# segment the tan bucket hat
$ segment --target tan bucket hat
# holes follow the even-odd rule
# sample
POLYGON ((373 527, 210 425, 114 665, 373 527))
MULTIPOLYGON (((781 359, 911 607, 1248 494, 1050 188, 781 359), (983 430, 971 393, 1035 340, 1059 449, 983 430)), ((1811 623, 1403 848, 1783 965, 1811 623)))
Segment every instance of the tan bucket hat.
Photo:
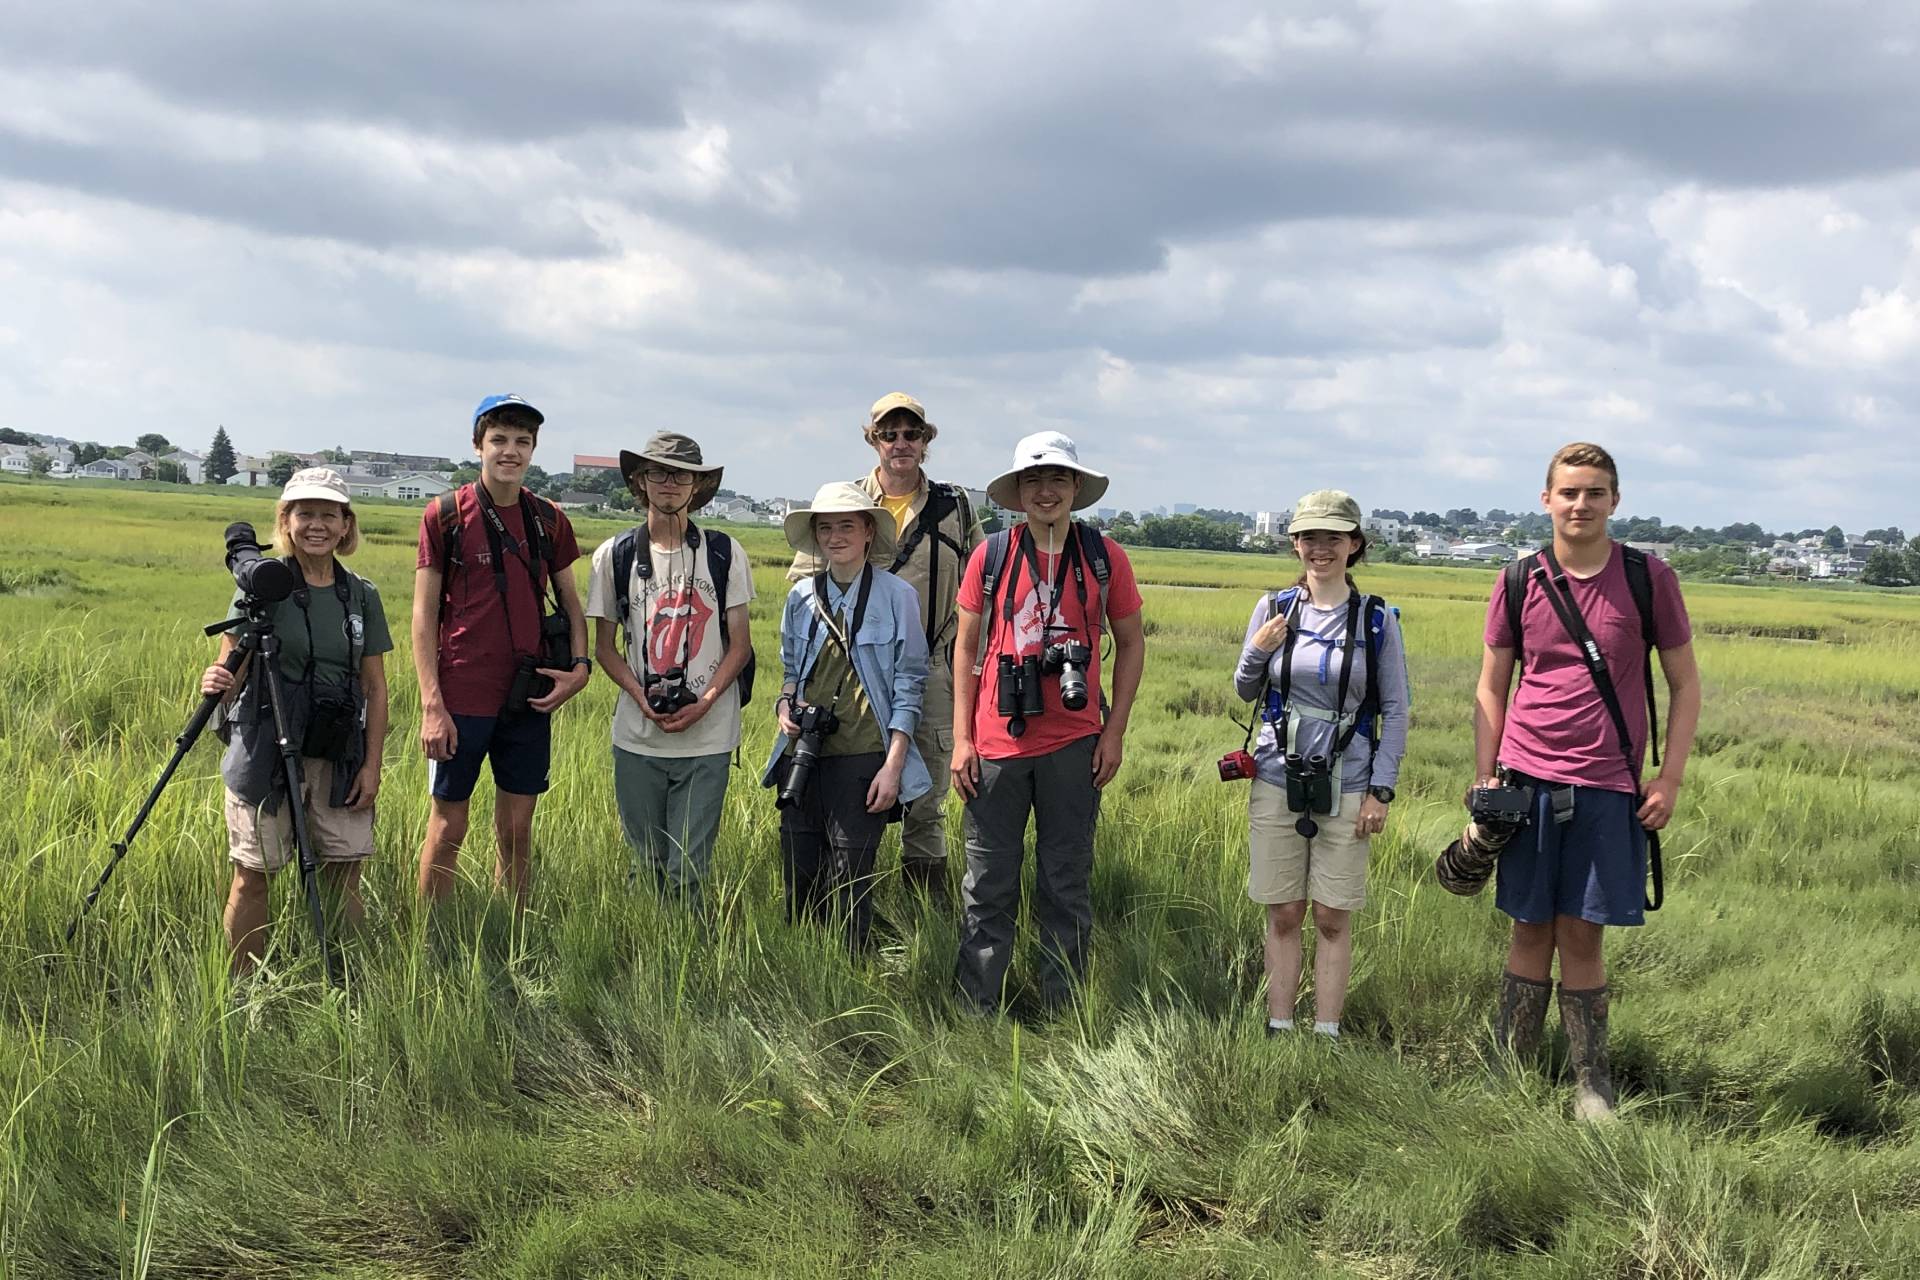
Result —
POLYGON ((1316 530, 1350 533, 1357 533, 1361 530, 1362 514, 1356 500, 1344 491, 1329 489, 1308 493, 1296 503, 1287 531, 1289 535, 1316 530))
POLYGON ((648 463, 696 474, 696 478, 687 511, 697 510, 711 500, 722 483, 723 466, 704 464, 700 446, 689 437, 679 433, 664 431, 654 434, 639 453, 621 449, 619 457, 623 479, 643 510, 648 505, 643 481, 639 473, 648 463))
POLYGON ((897 410, 903 410, 919 419, 926 431, 926 438, 929 442, 937 436, 938 428, 928 420, 925 408, 917 399, 904 392, 892 392, 874 402, 869 411, 869 417, 864 429, 869 436, 887 415, 897 410))
POLYGON ((1058 431, 1044 431, 1026 436, 1015 446, 1013 466, 993 479, 987 487, 988 496, 999 506, 1010 511, 1023 511, 1018 494, 1019 475, 1026 470, 1040 468, 1060 468, 1076 472, 1082 478, 1072 509, 1078 511, 1095 505, 1108 489, 1108 477, 1081 464, 1078 459, 1076 443, 1058 431))
POLYGON ((824 561, 826 557, 814 534, 813 517, 817 515, 865 512, 870 516, 875 533, 868 554, 869 562, 885 567, 891 566, 897 549, 896 523, 892 515, 857 485, 849 482, 835 482, 823 486, 817 491, 810 508, 789 512, 783 522, 786 538, 792 547, 824 561))

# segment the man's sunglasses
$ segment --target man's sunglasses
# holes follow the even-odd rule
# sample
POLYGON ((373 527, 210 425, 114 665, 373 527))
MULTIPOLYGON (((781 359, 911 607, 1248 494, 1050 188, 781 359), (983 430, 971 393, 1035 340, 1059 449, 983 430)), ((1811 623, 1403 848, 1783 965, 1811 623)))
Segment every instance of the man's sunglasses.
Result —
POLYGON ((898 428, 877 428, 874 434, 878 440, 890 444, 903 437, 909 442, 918 442, 929 437, 927 429, 920 426, 907 426, 898 428))

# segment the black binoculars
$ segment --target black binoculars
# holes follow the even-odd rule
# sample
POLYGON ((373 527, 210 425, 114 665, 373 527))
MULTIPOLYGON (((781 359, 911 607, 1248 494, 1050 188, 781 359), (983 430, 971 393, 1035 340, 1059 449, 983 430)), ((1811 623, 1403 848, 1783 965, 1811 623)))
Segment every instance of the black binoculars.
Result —
POLYGON ((684 668, 674 667, 658 673, 649 673, 643 678, 647 706, 656 715, 665 717, 700 701, 684 685, 684 668))

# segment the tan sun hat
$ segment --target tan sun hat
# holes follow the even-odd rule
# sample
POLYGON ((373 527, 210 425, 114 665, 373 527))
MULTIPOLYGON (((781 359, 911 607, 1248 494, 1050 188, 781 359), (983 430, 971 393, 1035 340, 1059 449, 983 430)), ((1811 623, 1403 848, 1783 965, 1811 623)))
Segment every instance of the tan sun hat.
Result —
POLYGON ((723 466, 704 464, 700 446, 687 435, 662 430, 654 434, 639 453, 621 449, 619 459, 623 478, 642 509, 648 505, 641 472, 648 462, 672 470, 685 471, 696 475, 687 510, 698 510, 711 500, 722 484, 723 466))
POLYGON ((1026 470, 1042 468, 1060 468, 1078 473, 1081 479, 1072 510, 1080 510, 1093 506, 1105 494, 1109 482, 1107 476, 1084 466, 1078 460, 1076 443, 1058 431, 1044 431, 1026 436, 1015 445, 1013 466, 993 479, 986 488, 992 502, 1009 511, 1023 511, 1019 497, 1019 475, 1026 470))
POLYGON ((919 419, 926 432, 925 439, 930 441, 938 435, 938 428, 928 420, 925 408, 917 399, 904 392, 893 392, 882 397, 871 406, 865 430, 869 435, 887 415, 900 409, 919 419))
POLYGON ((282 504, 305 500, 319 500, 336 502, 344 506, 351 505, 351 493, 348 483, 333 468, 315 467, 297 471, 290 477, 279 500, 282 504))
POLYGON ((1330 489, 1311 492, 1301 498, 1295 506, 1287 531, 1289 535, 1316 530, 1350 533, 1357 533, 1361 530, 1362 514, 1356 500, 1344 491, 1330 489))
POLYGON ((896 522, 890 513, 857 485, 849 482, 835 482, 823 486, 817 491, 810 508, 789 512, 783 522, 786 538, 793 548, 824 561, 826 557, 814 533, 813 517, 817 515, 863 512, 869 515, 875 533, 868 551, 868 560, 884 567, 892 564, 897 548, 896 522))

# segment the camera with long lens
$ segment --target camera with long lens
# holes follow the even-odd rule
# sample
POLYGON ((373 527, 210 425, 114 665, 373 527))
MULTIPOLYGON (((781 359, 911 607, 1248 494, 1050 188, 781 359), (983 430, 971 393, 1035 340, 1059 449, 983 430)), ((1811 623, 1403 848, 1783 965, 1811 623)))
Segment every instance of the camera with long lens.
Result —
POLYGON ((789 753, 788 771, 776 797, 776 808, 785 809, 799 802, 805 794, 825 740, 839 730, 839 720, 830 706, 809 705, 801 709, 795 720, 800 731, 789 753))
POLYGON ((225 530, 225 564, 242 593, 258 604, 273 604, 290 598, 298 584, 294 572, 285 561, 268 555, 257 539, 253 525, 236 521, 225 530))
POLYGON ((1010 655, 1001 654, 997 661, 998 714, 1007 719, 1009 736, 1017 739, 1025 733, 1027 718, 1042 714, 1044 707, 1041 684, 1041 658, 1036 654, 1017 659, 1010 655))
POLYGON ((1061 701, 1065 710, 1076 711, 1084 709, 1088 702, 1088 671, 1092 658, 1090 647, 1079 641, 1055 642, 1047 647, 1041 663, 1047 673, 1059 675, 1061 701))
POLYGON ((648 673, 644 678, 647 706, 656 716, 666 716, 697 703, 700 699, 686 688, 684 668, 674 667, 657 673, 648 673))
POLYGON ((1443 888, 1456 895, 1471 896, 1481 891, 1491 877, 1498 858, 1517 833, 1530 821, 1533 798, 1532 787, 1502 785, 1494 787, 1474 788, 1469 795, 1470 820, 1460 836, 1441 853, 1435 863, 1435 876, 1443 888))

